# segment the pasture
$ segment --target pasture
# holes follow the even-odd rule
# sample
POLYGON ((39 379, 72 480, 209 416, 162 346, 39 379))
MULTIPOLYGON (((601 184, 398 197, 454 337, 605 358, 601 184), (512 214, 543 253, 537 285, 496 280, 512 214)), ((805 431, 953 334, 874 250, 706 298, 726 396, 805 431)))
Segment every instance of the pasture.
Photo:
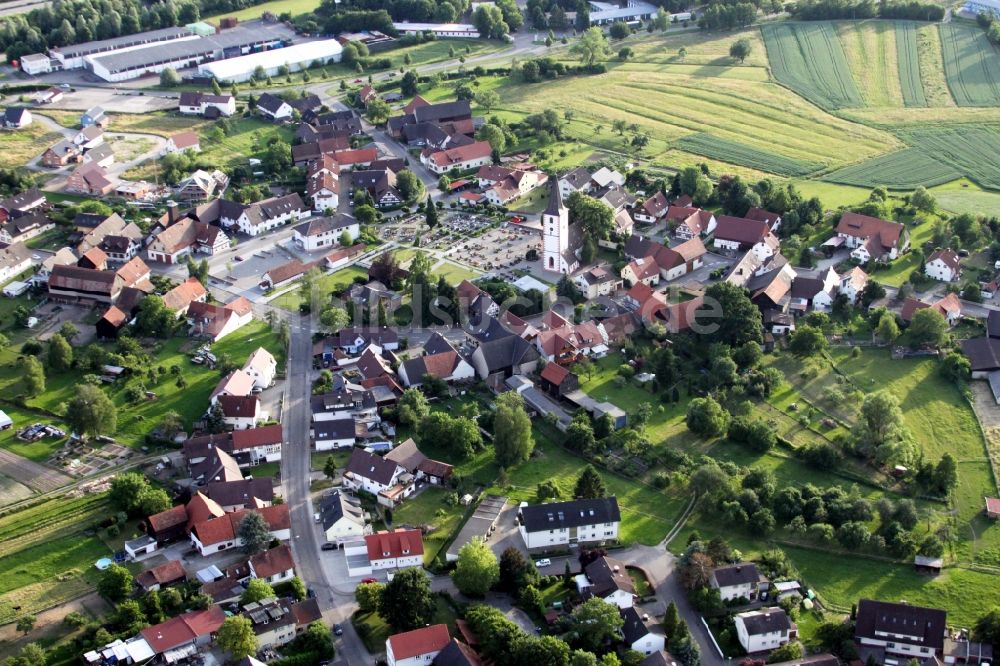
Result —
POLYGON ((693 153, 775 174, 790 176, 805 176, 822 168, 822 164, 815 162, 809 162, 781 156, 765 151, 704 133, 697 133, 680 138, 674 145, 688 152, 693 153))
POLYGON ((989 42, 983 30, 975 26, 967 26, 952 22, 939 25, 945 73, 948 85, 958 106, 1000 106, 1000 51, 989 42))
POLYGON ((932 193, 937 200, 939 207, 950 212, 961 214, 962 213, 979 214, 985 211, 1000 211, 1000 194, 981 190, 975 184, 963 179, 933 189, 932 193))
POLYGON ((831 110, 841 108, 862 106, 864 102, 855 82, 844 51, 832 24, 823 22, 767 24, 761 27, 773 73, 776 79, 808 100, 825 109, 831 110))

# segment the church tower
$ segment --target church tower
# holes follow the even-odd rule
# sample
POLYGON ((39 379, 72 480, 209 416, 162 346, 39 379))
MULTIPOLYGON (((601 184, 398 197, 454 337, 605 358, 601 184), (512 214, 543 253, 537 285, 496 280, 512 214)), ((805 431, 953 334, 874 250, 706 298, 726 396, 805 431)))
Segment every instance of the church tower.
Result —
POLYGON ((543 258, 543 268, 547 271, 558 273, 565 273, 569 272, 565 256, 569 247, 569 215, 568 208, 564 205, 557 178, 550 175, 551 188, 548 205, 542 216, 543 258))

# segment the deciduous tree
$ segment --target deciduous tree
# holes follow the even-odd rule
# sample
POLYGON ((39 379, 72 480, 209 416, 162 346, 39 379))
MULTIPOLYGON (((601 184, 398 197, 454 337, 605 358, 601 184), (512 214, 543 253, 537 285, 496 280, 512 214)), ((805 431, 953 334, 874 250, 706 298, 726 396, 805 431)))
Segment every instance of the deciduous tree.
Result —
POLYGON ((456 586, 463 595, 474 597, 482 597, 499 581, 499 564, 496 556, 483 539, 479 538, 474 538, 459 550, 456 568, 452 574, 452 578, 456 586))

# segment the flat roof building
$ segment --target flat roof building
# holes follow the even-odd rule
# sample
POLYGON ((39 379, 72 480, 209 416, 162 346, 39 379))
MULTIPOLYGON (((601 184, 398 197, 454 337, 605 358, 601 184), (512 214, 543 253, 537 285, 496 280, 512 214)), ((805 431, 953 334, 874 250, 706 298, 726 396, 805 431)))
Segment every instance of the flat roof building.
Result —
POLYGON ((51 49, 49 54, 60 62, 63 69, 76 69, 84 66, 83 57, 104 53, 109 53, 159 43, 192 37, 191 31, 181 27, 170 27, 107 39, 88 42, 51 49))
POLYGON ((431 33, 438 37, 467 38, 479 38, 480 34, 477 28, 471 24, 445 23, 394 22, 393 26, 402 34, 412 34, 431 33))
POLYGON ((334 39, 296 44, 279 49, 274 49, 202 64, 199 68, 200 76, 213 77, 220 81, 239 83, 250 80, 258 67, 262 67, 268 76, 276 76, 281 68, 286 64, 293 73, 314 63, 340 62, 342 45, 334 39))

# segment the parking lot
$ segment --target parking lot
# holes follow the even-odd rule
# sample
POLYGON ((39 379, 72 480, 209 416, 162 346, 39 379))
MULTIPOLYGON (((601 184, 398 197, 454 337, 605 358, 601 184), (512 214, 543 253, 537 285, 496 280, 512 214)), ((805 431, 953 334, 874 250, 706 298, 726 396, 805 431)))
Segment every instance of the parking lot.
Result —
MULTIPOLYGON (((67 93, 56 103, 43 105, 40 109, 85 111, 95 106, 101 106, 106 112, 137 114, 177 108, 177 94, 142 94, 130 91, 126 94, 121 94, 112 89, 104 88, 77 87, 67 93)), ((67 79, 71 73, 60 72, 61 78, 67 79)), ((76 85, 76 81, 66 80, 69 85, 76 85)))

